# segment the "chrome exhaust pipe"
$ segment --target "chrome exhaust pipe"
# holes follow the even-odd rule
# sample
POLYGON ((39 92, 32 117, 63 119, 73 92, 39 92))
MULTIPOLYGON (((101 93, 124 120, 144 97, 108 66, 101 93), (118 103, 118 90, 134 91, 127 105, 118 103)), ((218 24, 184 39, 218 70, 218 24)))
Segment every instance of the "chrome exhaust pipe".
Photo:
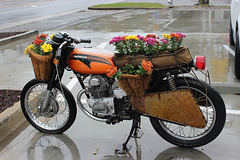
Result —
POLYGON ((95 116, 86 109, 82 103, 81 100, 82 95, 86 92, 84 89, 80 91, 77 96, 77 102, 80 109, 83 113, 94 120, 102 122, 106 122, 108 120, 106 119, 99 118, 95 116))

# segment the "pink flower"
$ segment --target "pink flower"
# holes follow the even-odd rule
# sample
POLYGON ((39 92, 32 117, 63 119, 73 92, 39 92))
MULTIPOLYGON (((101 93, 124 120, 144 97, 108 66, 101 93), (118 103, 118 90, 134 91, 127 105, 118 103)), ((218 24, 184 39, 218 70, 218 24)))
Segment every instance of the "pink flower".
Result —
POLYGON ((150 37, 146 39, 145 38, 145 42, 146 42, 151 45, 155 45, 156 39, 151 37, 150 37))
POLYGON ((138 39, 144 41, 144 37, 139 35, 137 35, 138 39))
POLYGON ((109 42, 110 46, 111 44, 119 42, 123 40, 124 39, 120 36, 116 37, 115 37, 109 42))
POLYGON ((161 39, 161 40, 163 43, 168 44, 169 42, 165 39, 161 39))

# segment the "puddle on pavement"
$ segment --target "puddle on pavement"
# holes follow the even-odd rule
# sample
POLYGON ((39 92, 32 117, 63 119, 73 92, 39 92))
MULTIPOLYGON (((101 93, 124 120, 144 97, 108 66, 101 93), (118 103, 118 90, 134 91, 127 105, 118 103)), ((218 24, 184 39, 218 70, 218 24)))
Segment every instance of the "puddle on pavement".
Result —
POLYGON ((66 29, 77 30, 84 30, 101 31, 105 30, 108 32, 135 32, 136 29, 146 33, 150 33, 169 32, 198 33, 205 33, 203 32, 212 33, 228 33, 229 25, 230 14, 229 10, 198 10, 194 11, 190 10, 176 10, 162 9, 164 10, 144 11, 140 10, 136 11, 128 11, 121 13, 106 16, 98 18, 82 24, 71 25, 66 29))
MULTIPOLYGON (((46 134, 38 132, 33 132, 32 138, 27 142, 24 141, 23 143, 27 143, 26 151, 17 157, 20 159, 26 159, 30 160, 37 159, 61 160, 66 159, 72 159, 76 160, 85 159, 90 159, 113 160, 117 160, 115 159, 124 160, 135 160, 133 159, 141 160, 146 158, 145 151, 144 151, 141 143, 139 143, 139 138, 134 138, 130 141, 134 141, 132 147, 130 151, 122 154, 114 153, 114 149, 111 150, 112 154, 103 155, 102 152, 107 153, 105 149, 106 148, 102 148, 96 149, 101 152, 95 154, 89 150, 89 146, 87 147, 89 151, 84 152, 78 148, 78 146, 68 135, 64 134, 57 135, 55 134, 46 134)), ((159 154, 150 155, 156 160, 169 159, 189 159, 208 160, 212 160, 209 156, 201 151, 196 149, 189 149, 177 147, 171 147, 162 150, 159 154), (155 159, 154 155, 156 156, 155 159)), ((17 156, 14 152, 9 158, 13 158, 17 156)), ((22 144, 17 144, 16 148, 22 144)))

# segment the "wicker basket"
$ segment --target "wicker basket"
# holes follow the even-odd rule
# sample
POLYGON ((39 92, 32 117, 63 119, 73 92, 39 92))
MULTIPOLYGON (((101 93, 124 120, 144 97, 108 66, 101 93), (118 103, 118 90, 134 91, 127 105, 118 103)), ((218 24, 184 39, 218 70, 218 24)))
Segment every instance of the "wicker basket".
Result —
POLYGON ((123 89, 129 97, 130 96, 144 96, 148 87, 148 85, 151 79, 151 72, 146 73, 148 74, 142 75, 136 75, 124 74, 120 77, 122 78, 118 80, 119 87, 123 89))
POLYGON ((175 67, 179 65, 184 65, 189 63, 193 60, 188 48, 187 47, 183 47, 178 50, 172 53, 168 51, 164 51, 160 53, 149 56, 143 54, 135 55, 124 55, 124 56, 116 54, 115 55, 113 59, 116 66, 121 68, 123 65, 130 62, 135 67, 140 64, 141 61, 142 63, 142 60, 151 61, 154 69, 162 69, 175 67))
POLYGON ((28 52, 30 55, 33 67, 36 79, 38 80, 42 80, 45 81, 50 79, 52 71, 53 65, 52 61, 53 55, 54 54, 46 55, 47 56, 40 55, 36 53, 31 49, 28 49, 28 52))

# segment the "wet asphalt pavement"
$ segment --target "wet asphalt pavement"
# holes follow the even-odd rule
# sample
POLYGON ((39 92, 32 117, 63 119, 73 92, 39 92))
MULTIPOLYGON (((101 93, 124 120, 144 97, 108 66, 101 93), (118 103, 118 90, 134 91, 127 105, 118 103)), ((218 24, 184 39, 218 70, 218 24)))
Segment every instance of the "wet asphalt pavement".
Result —
MULTIPOLYGON (((75 122, 71 128, 62 135, 50 135, 40 133, 26 124, 22 126, 7 139, 1 143, 0 154, 0 159, 5 160, 21 160, 46 159, 57 160, 61 159, 104 160, 113 160, 117 159, 125 160, 129 159, 142 160, 188 159, 199 160, 235 160, 239 159, 240 142, 239 113, 240 104, 238 95, 228 94, 222 94, 227 110, 227 119, 225 127, 219 137, 212 142, 204 146, 191 149, 180 148, 170 144, 157 135, 146 116, 142 118, 142 130, 144 133, 140 139, 131 139, 129 143, 132 147, 128 155, 118 155, 114 153, 115 149, 121 149, 121 145, 125 140, 131 126, 131 122, 123 122, 113 126, 91 120, 79 111, 75 122)), ((210 71, 212 83, 219 86, 224 85, 239 86, 239 81, 234 78, 233 57, 226 48, 228 48, 228 34, 230 13, 228 8, 218 9, 199 9, 186 8, 182 9, 146 10, 122 11, 109 11, 107 15, 99 16, 102 12, 94 11, 94 18, 85 19, 74 24, 44 31, 44 33, 50 34, 62 31, 66 31, 72 36, 92 39, 92 47, 100 46, 113 51, 113 47, 106 45, 114 36, 123 35, 145 35, 149 33, 154 33, 161 36, 164 33, 181 32, 187 35, 183 45, 188 46, 193 56, 200 54, 207 56, 207 69, 210 71)), ((0 81, 1 83, 0 88, 7 89, 20 89, 34 76, 30 60, 24 53, 25 47, 30 44, 34 37, 31 37, 12 44, 0 47, 0 62, 1 74, 0 81)), ((63 83, 67 84, 71 81, 73 74, 69 72, 64 76, 63 83)), ((72 90, 75 97, 80 88, 77 84, 72 90)), ((91 14, 90 10, 82 14, 91 14)), ((236 86, 236 94, 239 88, 236 86)))

